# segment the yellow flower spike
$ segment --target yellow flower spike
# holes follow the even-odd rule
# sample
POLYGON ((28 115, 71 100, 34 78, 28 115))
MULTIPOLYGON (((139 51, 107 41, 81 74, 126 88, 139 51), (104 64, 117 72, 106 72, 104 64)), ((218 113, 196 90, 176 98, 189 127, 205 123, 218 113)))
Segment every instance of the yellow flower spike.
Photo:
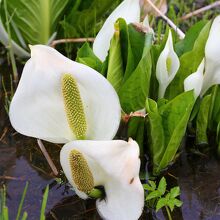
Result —
POLYGON ((77 189, 87 194, 92 191, 92 190, 94 187, 94 181, 93 176, 91 172, 87 162, 83 155, 83 154, 76 150, 72 150, 70 153, 69 157, 69 161, 71 169, 72 177, 77 189))
POLYGON ((63 95, 65 108, 69 125, 73 133, 76 137, 76 139, 85 139, 87 127, 83 104, 80 96, 80 92, 78 88, 77 84, 74 78, 71 74, 63 74, 62 79, 62 93, 63 95))

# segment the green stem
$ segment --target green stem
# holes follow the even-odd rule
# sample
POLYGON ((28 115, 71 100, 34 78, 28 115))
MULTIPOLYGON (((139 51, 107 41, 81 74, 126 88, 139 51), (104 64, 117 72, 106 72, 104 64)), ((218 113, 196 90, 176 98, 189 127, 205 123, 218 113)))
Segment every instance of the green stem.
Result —
POLYGON ((166 206, 165 206, 168 217, 169 220, 172 220, 171 214, 169 208, 166 206))

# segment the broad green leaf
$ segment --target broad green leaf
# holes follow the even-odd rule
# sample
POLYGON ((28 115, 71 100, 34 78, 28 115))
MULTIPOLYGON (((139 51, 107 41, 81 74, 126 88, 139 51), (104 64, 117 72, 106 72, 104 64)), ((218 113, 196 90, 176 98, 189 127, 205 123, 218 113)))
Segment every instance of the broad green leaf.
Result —
POLYGON ((159 165, 160 161, 165 150, 164 143, 164 133, 162 121, 162 118, 158 111, 156 102, 150 99, 149 98, 146 102, 146 110, 148 114, 148 124, 147 122, 148 128, 148 138, 149 148, 153 162, 154 167, 160 166, 159 165))
POLYGON ((210 130, 215 131, 216 131, 217 126, 220 121, 220 98, 219 100, 220 94, 220 87, 219 85, 215 85, 212 89, 211 96, 212 96, 211 101, 209 115, 209 125, 208 125, 210 130))
POLYGON ((84 43, 82 47, 78 50, 77 54, 76 61, 86 65, 98 71, 99 72, 101 72, 102 67, 102 63, 99 59, 93 52, 93 51, 90 47, 88 43, 86 43, 88 42, 84 43))
MULTIPOLYGON (((147 36, 143 33, 136 30, 132 25, 133 24, 129 24, 128 27, 128 45, 127 58, 127 62, 124 79, 124 83, 129 78, 134 70, 135 69, 142 58, 143 56, 143 50, 145 46, 149 47, 148 43, 152 43, 147 41, 146 37, 147 36), (148 44, 146 46, 145 43, 147 43, 148 44)), ((150 39, 149 39, 150 41, 152 40, 150 39)))
POLYGON ((167 205, 167 200, 164 198, 160 198, 157 203, 156 206, 156 212, 157 212, 162 208, 167 205))
POLYGON ((211 99, 211 95, 206 95, 208 96, 205 96, 201 102, 201 103, 197 117, 196 122, 196 140, 197 144, 201 144, 205 143, 208 144, 207 130, 208 126, 209 113, 210 109, 211 99))
POLYGON ((143 147, 144 135, 144 131, 145 119, 142 117, 133 117, 129 120, 128 127, 128 137, 130 137, 135 140, 136 140, 139 146, 140 150, 140 155, 141 157, 144 156, 143 147))
POLYGON ((177 187, 173 187, 170 191, 170 198, 174 198, 180 195, 180 189, 177 185, 177 187))
POLYGON ((166 192, 166 185, 167 187, 166 179, 163 177, 162 177, 159 183, 157 190, 160 192, 161 196, 165 194, 164 193, 166 192))
POLYGON ((156 198, 160 197, 160 192, 158 191, 152 191, 154 192, 150 192, 146 197, 146 201, 156 198))
POLYGON ((69 1, 67 0, 19 0, 21 1, 13 0, 7 0, 8 11, 10 15, 13 15, 12 20, 15 24, 27 44, 47 44, 52 35, 56 32, 59 19, 64 13, 64 9, 69 1))
POLYGON ((152 35, 147 33, 144 51, 141 59, 137 67, 128 79, 123 84, 119 91, 119 96, 122 108, 126 113, 131 113, 129 112, 140 110, 138 109, 143 109, 145 105, 146 97, 148 97, 149 88, 151 72, 151 60, 150 51, 152 40, 152 35))
POLYGON ((165 143, 166 148, 163 154, 158 167, 155 167, 154 172, 154 174, 158 174, 172 162, 178 150, 186 130, 187 125, 193 106, 195 101, 193 91, 189 91, 181 94, 169 102, 165 105, 162 106, 159 110, 160 114, 162 118, 163 127, 164 131, 165 143))
POLYGON ((180 67, 175 77, 168 87, 166 91, 165 98, 169 99, 169 100, 175 97, 184 91, 184 79, 191 74, 196 71, 204 56, 204 50, 206 42, 208 37, 211 24, 211 22, 208 22, 201 31, 198 36, 198 37, 195 42, 192 50, 183 54, 180 58, 180 67))
POLYGON ((124 73, 123 66, 123 61, 121 51, 120 38, 119 25, 116 21, 115 28, 115 32, 113 37, 111 41, 109 54, 108 63, 107 79, 112 85, 115 89, 117 93, 118 92, 121 86, 123 78, 124 73))
POLYGON ((148 115, 148 140, 152 161, 153 159, 153 172, 156 176, 171 163, 175 157, 180 145, 186 130, 187 123, 195 101, 194 98, 193 91, 189 91, 182 94, 178 96, 172 100, 166 103, 166 100, 161 104, 159 110, 156 103, 156 102, 150 99, 147 100, 146 104, 146 108, 148 115))
POLYGON ((194 45, 195 41, 197 38, 202 29, 205 25, 208 22, 203 20, 198 22, 189 29, 186 34, 184 39, 183 40, 178 42, 175 46, 175 49, 178 55, 178 56, 182 55, 182 54, 192 50, 194 45))

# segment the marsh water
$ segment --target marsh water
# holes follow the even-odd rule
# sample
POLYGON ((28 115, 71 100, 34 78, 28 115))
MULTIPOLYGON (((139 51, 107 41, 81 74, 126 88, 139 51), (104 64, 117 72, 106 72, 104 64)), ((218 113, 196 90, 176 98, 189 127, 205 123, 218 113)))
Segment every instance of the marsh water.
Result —
MULTIPOLYGON (((71 219, 75 220, 94 219, 100 219, 100 218, 95 208, 95 204, 94 200, 83 201, 76 197, 72 191, 56 182, 52 172, 40 150, 35 139, 23 136, 15 132, 11 126, 6 112, 4 108, 5 102, 3 89, 1 86, 0 125, 0 186, 5 184, 7 188, 7 205, 9 209, 9 215, 11 220, 15 219, 19 203, 25 185, 28 180, 29 185, 26 197, 24 202, 23 211, 28 211, 28 220, 35 220, 39 219, 41 203, 44 190, 49 183, 50 188, 46 212, 46 219, 51 220, 67 220, 71 219)), ((176 209, 173 214, 173 219, 178 220, 215 220, 220 219, 220 162, 213 157, 211 158, 205 155, 187 151, 183 151, 176 162, 166 173, 166 177, 168 182, 168 186, 174 186, 178 184, 181 189, 181 194, 180 198, 183 202, 183 206, 179 209, 176 209)), ((59 170, 60 169, 59 158, 60 145, 52 145, 45 143, 48 152, 59 170)), ((162 212, 154 213, 150 213, 146 209, 141 219, 166 219, 166 214, 162 212)), ((9 79, 8 74, 10 69, 4 62, 5 69, 1 69, 0 71, 5 81, 9 79)), ((188 149, 193 147, 187 144, 188 149)))

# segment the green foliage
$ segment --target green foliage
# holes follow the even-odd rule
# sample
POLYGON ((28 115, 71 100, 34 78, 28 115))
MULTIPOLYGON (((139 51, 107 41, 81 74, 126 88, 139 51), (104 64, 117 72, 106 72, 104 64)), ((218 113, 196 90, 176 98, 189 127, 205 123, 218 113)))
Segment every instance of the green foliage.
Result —
MULTIPOLYGON (((176 198, 177 197, 180 195, 180 188, 178 187, 174 187, 170 189, 170 191, 167 190, 167 185, 166 180, 163 176, 159 182, 158 186, 155 185, 157 184, 153 181, 149 180, 148 183, 143 185, 144 188, 148 193, 146 197, 147 205, 148 207, 156 209, 156 212, 158 212, 161 208, 166 207, 166 210, 169 212, 170 209, 172 213, 176 205, 176 207, 181 207, 183 202, 176 198), (168 207, 169 209, 168 211, 167 209, 168 207)), ((170 215, 169 213, 167 214, 170 215)))
POLYGON ((101 72, 102 68, 102 63, 99 59, 94 53, 92 49, 90 47, 88 43, 87 42, 78 50, 76 60, 78 62, 86 65, 98 71, 99 72, 101 72))
POLYGON ((148 97, 150 84, 151 70, 151 59, 150 50, 152 42, 152 34, 146 34, 145 41, 145 45, 143 51, 142 56, 137 66, 127 79, 125 78, 123 83, 119 91, 119 96, 122 107, 123 110, 128 113, 134 111, 144 108, 146 97, 148 97))
POLYGON ((196 134, 197 144, 208 144, 207 130, 208 126, 209 119, 209 115, 211 100, 211 95, 207 95, 202 99, 201 103, 197 117, 196 122, 196 134))
POLYGON ((171 163, 175 158, 175 156, 180 146, 182 139, 185 134, 186 129, 189 118, 195 101, 194 96, 192 90, 181 94, 169 102, 157 103, 149 98, 146 103, 146 108, 148 115, 148 121, 147 121, 149 141, 150 152, 153 163, 153 171, 154 175, 157 175, 171 163))
MULTIPOLYGON (((13 0, 7 0, 8 13, 11 17, 11 21, 10 25, 12 32, 12 39, 14 39, 16 43, 20 45, 25 48, 27 44, 47 44, 50 39, 56 31, 59 19, 63 14, 66 6, 68 2, 68 0, 25 0, 19 0, 21 1, 13 0)), ((1 9, 1 14, 4 14, 2 8, 1 9)))
POLYGON ((74 7, 71 7, 71 9, 67 14, 65 18, 61 23, 63 28, 65 32, 66 37, 80 37, 78 36, 90 37, 95 35, 97 31, 100 27, 99 23, 104 14, 110 9, 112 9, 120 2, 117 0, 94 0, 90 1, 76 0, 75 3, 74 7))
POLYGON ((138 144, 140 149, 140 154, 142 158, 144 155, 144 138, 145 122, 145 118, 141 117, 133 117, 129 120, 128 127, 128 137, 132 137, 131 138, 136 140, 138 144))

